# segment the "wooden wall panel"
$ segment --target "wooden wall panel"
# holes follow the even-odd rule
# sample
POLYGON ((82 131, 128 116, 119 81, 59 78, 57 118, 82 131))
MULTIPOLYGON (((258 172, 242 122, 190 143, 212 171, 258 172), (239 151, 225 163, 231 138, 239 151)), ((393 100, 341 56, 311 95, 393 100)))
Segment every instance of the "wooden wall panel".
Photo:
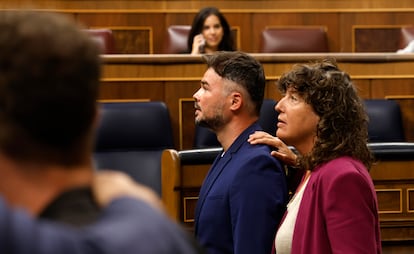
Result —
MULTIPOLYGON (((251 19, 252 24, 250 34, 252 47, 248 48, 249 52, 254 52, 258 53, 261 45, 261 32, 268 26, 323 26, 327 27, 328 43, 331 52, 339 52, 339 46, 338 40, 339 36, 339 32, 338 13, 310 13, 297 11, 299 12, 263 13, 253 13, 251 19)), ((306 38, 303 38, 303 43, 306 43, 306 38)))
POLYGON ((224 13, 225 16, 229 23, 232 28, 233 29, 237 30, 236 41, 235 41, 237 48, 237 49, 248 52, 253 52, 252 49, 253 48, 252 35, 251 18, 251 14, 247 13, 224 13))
POLYGON ((164 101, 165 98, 164 93, 164 82, 160 81, 133 81, 111 80, 113 81, 102 80, 100 90, 100 99, 148 99, 152 101, 164 101))
POLYGON ((153 54, 153 34, 152 27, 107 27, 113 31, 115 42, 119 42, 115 45, 117 54, 153 54))
POLYGON ((379 204, 379 212, 380 214, 391 213, 402 213, 403 202, 403 193, 402 195, 403 190, 399 188, 400 189, 391 189, 390 190, 388 186, 382 186, 382 188, 376 190, 378 200, 379 204))
MULTIPOLYGON (((353 52, 353 50, 364 52, 373 52, 392 51, 391 48, 395 46, 395 31, 389 31, 393 34, 383 36, 371 41, 372 44, 381 46, 381 38, 387 38, 383 44, 389 47, 381 48, 369 48, 370 38, 365 36, 367 41, 362 45, 355 45, 355 37, 360 38, 362 37, 355 34, 355 27, 361 27, 377 29, 381 28, 398 27, 412 24, 413 11, 403 11, 393 10, 388 12, 379 10, 375 12, 359 10, 352 11, 336 10, 317 12, 311 9, 305 10, 283 10, 275 9, 264 12, 256 10, 247 11, 243 10, 228 10, 224 9, 223 12, 232 27, 236 27, 240 30, 239 39, 239 49, 248 52, 255 53, 259 52, 261 41, 261 31, 267 26, 326 26, 327 30, 329 47, 331 52, 353 52), (362 48, 364 45, 368 48, 362 48)), ((109 13, 79 13, 77 18, 88 26, 112 26, 116 25, 131 26, 149 26, 153 28, 153 39, 152 43, 153 53, 161 53, 165 42, 166 31, 166 27, 174 24, 191 25, 194 16, 198 10, 190 9, 185 9, 180 11, 176 10, 170 11, 151 11, 145 12, 141 11, 131 12, 126 11, 109 13)))
POLYGON ((364 99, 367 99, 372 98, 370 90, 371 90, 371 80, 367 79, 361 79, 353 78, 351 77, 354 83, 358 90, 359 96, 364 99))
POLYGON ((272 98, 278 101, 279 100, 280 100, 282 96, 278 90, 276 85, 277 79, 267 78, 266 83, 265 94, 265 98, 272 98))
MULTIPOLYGON (((258 54, 261 42, 261 31, 267 26, 326 26, 329 46, 331 52, 351 52, 355 51, 368 52, 376 52, 391 51, 395 45, 396 35, 395 31, 389 31, 392 33, 375 38, 371 42, 376 48, 370 48, 370 36, 361 37, 367 40, 361 45, 355 45, 355 37, 362 38, 355 33, 355 27, 380 28, 398 27, 412 24, 412 18, 414 10, 376 10, 372 11, 358 10, 331 9, 318 12, 313 9, 283 10, 279 9, 269 9, 265 11, 236 9, 238 10, 224 9, 222 11, 232 27, 239 29, 239 50, 258 54), (380 44, 384 38, 383 45, 380 44), (381 46, 385 48, 377 48, 381 46)), ((152 47, 154 53, 161 53, 165 43, 166 29, 169 25, 177 24, 190 25, 198 9, 186 9, 180 10, 124 10, 115 12, 107 11, 102 12, 91 10, 84 12, 73 10, 79 20, 87 26, 107 27, 112 26, 133 26, 151 27, 153 32, 152 47)), ((121 52, 132 52, 126 49, 121 52)))
POLYGON ((398 50, 400 42, 400 32, 401 26, 362 26, 364 27, 357 26, 352 27, 352 39, 353 37, 352 46, 352 52, 395 52, 398 50))
POLYGON ((411 191, 414 187, 413 181, 414 179, 414 160, 408 160, 406 161, 380 161, 373 165, 370 174, 372 176, 376 190, 379 204, 379 210, 381 229, 381 236, 383 241, 391 241, 412 240, 414 235, 414 214, 410 210, 409 200, 411 199, 411 191))
MULTIPOLYGON (((286 8, 283 1, 257 1, 257 5, 250 1, 237 0, 231 8, 226 1, 217 5, 229 21, 230 25, 238 31, 238 49, 249 53, 258 53, 261 42, 261 31, 267 26, 326 26, 330 52, 353 52, 356 46, 354 40, 356 33, 354 27, 376 28, 399 27, 413 24, 412 18, 414 14, 414 1, 409 8, 379 8, 373 9, 374 5, 362 8, 334 7, 319 9, 314 5, 303 8, 286 8), (246 8, 251 5, 256 8, 246 8)), ((102 1, 100 6, 97 1, 87 1, 89 6, 78 0, 79 8, 75 8, 75 1, 56 1, 59 8, 45 8, 49 11, 57 12, 75 16, 78 21, 87 27, 117 27, 123 30, 116 33, 116 43, 120 53, 162 53, 165 42, 167 26, 174 24, 191 25, 194 16, 203 5, 198 1, 121 1, 117 4, 112 3, 114 8, 106 8, 102 6, 110 6, 110 1, 102 1), (181 8, 171 8, 181 4, 181 8), (147 4, 153 2, 153 7, 147 4)), ((395 31, 377 38, 365 34, 361 40, 366 40, 362 46, 358 45, 356 50, 365 52, 384 51, 391 51, 395 44, 396 35, 395 31), (370 48, 370 43, 374 44, 378 48, 370 48), (381 49, 377 46, 386 46, 381 49)), ((300 4, 308 5, 309 1, 291 1, 300 4)), ((384 1, 384 6, 389 6, 384 1)), ((403 5, 408 6, 408 1, 403 5)), ((288 3, 293 6, 296 4, 288 3)))
POLYGON ((388 96, 405 96, 410 95, 414 96, 414 75, 406 78, 398 78, 398 77, 383 79, 379 78, 374 80, 372 80, 371 95, 372 98, 385 98, 388 96))
MULTIPOLYGON (((392 27, 398 27, 412 24, 412 18, 414 10, 376 10, 372 11, 335 9, 325 10, 303 9, 293 10, 269 9, 265 11, 236 9, 238 10, 225 9, 221 10, 228 20, 231 26, 239 29, 239 50, 258 54, 261 42, 261 31, 267 26, 326 26, 329 46, 331 52, 351 52, 355 51, 366 52, 378 52, 391 51, 396 45, 396 31, 390 29, 390 34, 375 37, 364 34, 359 36, 360 30, 354 28, 359 27, 371 28, 375 30, 365 30, 365 32, 374 32, 381 28, 386 29, 392 27), (362 45, 354 43, 357 38, 364 40, 362 45)), ((79 21, 88 26, 145 26, 152 27, 153 33, 153 39, 152 43, 153 53, 161 53, 165 42, 166 27, 173 24, 185 24, 190 25, 194 16, 198 10, 189 8, 181 10, 154 10, 150 11, 138 10, 132 11, 124 10, 117 12, 100 12, 91 10, 87 12, 81 12, 77 14, 79 21)))
POLYGON ((178 0, 12 0, 14 1, 4 0, 0 2, 0 8, 14 8, 31 7, 51 9, 67 8, 78 9, 157 9, 171 10, 178 9, 198 9, 206 5, 215 6, 226 9, 235 9, 250 10, 255 9, 259 10, 278 9, 299 9, 303 8, 316 10, 333 9, 341 8, 342 9, 359 9, 382 8, 413 8, 414 4, 412 0, 400 0, 396 1, 384 0, 324 0, 320 1, 308 0, 276 0, 272 1, 266 0, 178 0))
POLYGON ((165 26, 167 27, 170 25, 191 25, 194 17, 196 15, 197 11, 195 10, 191 12, 183 12, 185 11, 179 12, 169 12, 165 14, 165 26))
MULTIPOLYGON (((341 45, 340 52, 352 52, 353 27, 358 26, 363 26, 367 27, 370 26, 374 28, 382 27, 386 28, 392 26, 401 26, 413 24, 413 10, 408 11, 402 10, 398 11, 382 10, 383 11, 371 12, 360 11, 341 13, 340 24, 341 24, 340 28, 342 32, 341 38, 339 44, 341 45)), ((388 40, 393 40, 394 38, 389 37, 388 40)))
POLYGON ((164 23, 165 15, 164 13, 146 13, 138 12, 134 13, 124 12, 110 12, 85 13, 81 12, 76 15, 78 22, 87 27, 104 27, 114 29, 115 43, 118 52, 125 54, 132 54, 136 53, 143 54, 161 53, 166 30, 164 23))
POLYGON ((195 128, 194 101, 192 98, 183 98, 179 100, 180 116, 180 149, 188 149, 193 148, 195 128))
POLYGON ((170 110, 171 118, 173 125, 173 130, 175 134, 175 146, 181 149, 187 148, 187 149, 192 147, 194 130, 194 101, 192 98, 192 96, 197 90, 200 86, 200 82, 202 75, 197 80, 189 81, 169 81, 165 83, 165 92, 167 95, 165 100, 170 110))

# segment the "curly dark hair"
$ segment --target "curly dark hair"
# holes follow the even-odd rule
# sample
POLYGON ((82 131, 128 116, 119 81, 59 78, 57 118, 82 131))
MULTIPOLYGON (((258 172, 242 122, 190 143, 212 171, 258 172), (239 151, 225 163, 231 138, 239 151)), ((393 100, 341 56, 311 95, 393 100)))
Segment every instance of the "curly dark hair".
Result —
POLYGON ((299 156, 299 165, 304 168, 312 170, 318 165, 342 156, 349 156, 359 160, 369 169, 373 160, 373 155, 367 146, 368 138, 368 118, 362 101, 349 75, 338 68, 337 64, 335 59, 325 59, 309 64, 295 65, 292 70, 281 76, 278 82, 278 88, 282 93, 286 92, 288 88, 292 88, 312 107, 314 111, 320 118, 317 128, 317 139, 311 153, 299 156))
POLYGON ((233 51, 235 50, 233 38, 231 31, 230 26, 223 14, 217 8, 213 7, 206 7, 201 9, 194 18, 189 35, 187 43, 188 52, 191 52, 192 47, 194 38, 197 34, 200 34, 203 30, 204 23, 207 18, 212 15, 217 16, 220 22, 223 29, 223 37, 218 47, 218 51, 233 51))

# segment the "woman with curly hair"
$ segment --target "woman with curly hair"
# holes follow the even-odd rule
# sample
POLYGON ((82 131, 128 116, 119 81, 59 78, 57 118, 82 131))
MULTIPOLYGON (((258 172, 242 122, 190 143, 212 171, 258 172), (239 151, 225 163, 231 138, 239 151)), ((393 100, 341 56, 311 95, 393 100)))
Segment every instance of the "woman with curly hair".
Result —
POLYGON ((274 109, 279 112, 276 137, 262 132, 257 132, 248 137, 251 144, 265 143, 274 147, 272 155, 291 165, 303 169, 303 177, 288 205, 284 218, 277 231, 274 248, 278 254, 289 253, 323 254, 336 253, 381 253, 381 247, 377 198, 372 179, 368 173, 373 157, 367 145, 368 135, 367 127, 368 119, 362 101, 359 97, 349 75, 341 70, 333 59, 327 59, 311 64, 295 65, 292 70, 282 75, 278 83, 278 88, 283 96, 274 109), (293 153, 286 145, 293 146, 298 153, 293 153))
POLYGON ((188 50, 192 54, 212 53, 216 51, 235 51, 234 43, 229 24, 224 16, 217 8, 213 7, 206 7, 201 9, 198 13, 194 18, 191 29, 189 35, 187 44, 188 50))

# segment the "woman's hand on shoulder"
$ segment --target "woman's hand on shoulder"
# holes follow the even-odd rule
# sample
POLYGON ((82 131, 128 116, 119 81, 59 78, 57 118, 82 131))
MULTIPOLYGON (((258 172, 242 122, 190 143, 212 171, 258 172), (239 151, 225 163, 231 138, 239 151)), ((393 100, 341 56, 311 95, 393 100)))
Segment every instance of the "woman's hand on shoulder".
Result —
POLYGON ((249 136, 248 141, 251 144, 264 144, 273 147, 274 149, 271 153, 272 156, 280 160, 284 163, 290 166, 296 166, 297 164, 297 155, 281 140, 277 137, 273 136, 266 132, 262 131, 257 131, 255 132, 249 136))

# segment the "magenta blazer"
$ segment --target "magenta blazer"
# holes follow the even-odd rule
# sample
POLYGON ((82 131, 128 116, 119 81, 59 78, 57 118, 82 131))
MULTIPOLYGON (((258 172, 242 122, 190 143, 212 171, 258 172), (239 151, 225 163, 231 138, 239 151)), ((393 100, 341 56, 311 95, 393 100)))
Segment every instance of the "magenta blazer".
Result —
POLYGON ((349 157, 340 157, 316 168, 313 172, 304 192, 298 213, 292 240, 292 254, 318 254, 341 253, 376 254, 381 253, 381 246, 377 199, 372 179, 362 163, 349 157))

